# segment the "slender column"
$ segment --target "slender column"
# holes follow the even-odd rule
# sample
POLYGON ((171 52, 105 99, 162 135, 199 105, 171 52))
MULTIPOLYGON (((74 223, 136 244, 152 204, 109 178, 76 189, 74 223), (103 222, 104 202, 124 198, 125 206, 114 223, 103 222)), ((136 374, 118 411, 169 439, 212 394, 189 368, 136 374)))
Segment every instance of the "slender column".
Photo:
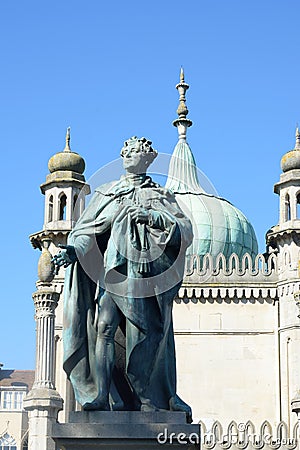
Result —
POLYGON ((55 350, 54 340, 55 310, 57 306, 60 294, 57 292, 52 284, 53 276, 53 269, 51 261, 52 257, 49 251, 50 239, 45 239, 41 242, 42 252, 38 266, 39 281, 37 283, 37 291, 33 293, 33 298, 35 309, 36 333, 36 360, 35 381, 32 389, 24 400, 24 407, 29 413, 29 450, 55 450, 55 444, 51 436, 53 424, 57 421, 57 417, 58 411, 62 409, 63 401, 59 394, 55 389, 54 374, 55 350))
POLYGON ((35 380, 33 388, 44 388, 54 389, 54 333, 55 309, 57 305, 59 297, 59 293, 44 288, 39 290, 38 290, 33 294, 33 298, 35 307, 36 333, 36 371, 35 380))

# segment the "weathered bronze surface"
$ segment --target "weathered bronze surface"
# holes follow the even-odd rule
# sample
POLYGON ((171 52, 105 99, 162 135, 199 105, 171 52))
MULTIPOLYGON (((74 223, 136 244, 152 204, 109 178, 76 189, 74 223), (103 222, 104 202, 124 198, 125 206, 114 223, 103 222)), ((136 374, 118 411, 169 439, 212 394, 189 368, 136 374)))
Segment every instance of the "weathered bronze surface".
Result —
POLYGON ((125 142, 121 152, 125 173, 121 179, 98 187, 88 206, 69 236, 68 244, 54 259, 57 267, 67 266, 64 293, 64 368, 72 383, 77 401, 87 410, 133 409, 145 411, 168 410, 184 411, 190 417, 190 408, 176 394, 176 367, 172 317, 172 302, 182 282, 186 247, 190 245, 192 238, 191 224, 179 207, 173 194, 153 181, 145 172, 157 155, 149 140, 134 137, 125 142))

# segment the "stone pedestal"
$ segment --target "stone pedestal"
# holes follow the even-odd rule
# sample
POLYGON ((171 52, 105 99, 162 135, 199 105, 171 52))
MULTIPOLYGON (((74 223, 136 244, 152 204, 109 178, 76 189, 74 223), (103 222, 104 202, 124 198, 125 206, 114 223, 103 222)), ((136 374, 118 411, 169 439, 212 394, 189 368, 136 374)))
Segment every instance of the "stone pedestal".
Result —
POLYGON ((96 450, 100 449, 111 450, 141 450, 145 449, 154 450, 165 448, 166 449, 182 449, 191 450, 200 449, 200 425, 186 423, 186 417, 184 413, 163 411, 163 412, 116 411, 112 412, 81 412, 71 413, 69 423, 63 424, 54 424, 52 430, 52 437, 60 450, 96 450))

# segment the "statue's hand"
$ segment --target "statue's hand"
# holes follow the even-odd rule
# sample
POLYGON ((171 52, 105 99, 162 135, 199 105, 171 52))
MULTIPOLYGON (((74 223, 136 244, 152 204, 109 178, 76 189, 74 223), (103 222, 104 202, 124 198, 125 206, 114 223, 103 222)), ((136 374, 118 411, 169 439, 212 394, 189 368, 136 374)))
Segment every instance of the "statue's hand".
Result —
POLYGON ((65 268, 77 260, 76 252, 74 246, 69 245, 65 245, 59 244, 58 246, 64 250, 60 251, 58 254, 53 257, 52 262, 54 263, 55 267, 55 274, 57 275, 59 271, 59 268, 63 266, 65 268))
POLYGON ((148 224, 149 220, 149 210, 146 209, 142 207, 138 206, 139 207, 130 207, 128 210, 129 213, 132 219, 138 223, 143 223, 148 224))

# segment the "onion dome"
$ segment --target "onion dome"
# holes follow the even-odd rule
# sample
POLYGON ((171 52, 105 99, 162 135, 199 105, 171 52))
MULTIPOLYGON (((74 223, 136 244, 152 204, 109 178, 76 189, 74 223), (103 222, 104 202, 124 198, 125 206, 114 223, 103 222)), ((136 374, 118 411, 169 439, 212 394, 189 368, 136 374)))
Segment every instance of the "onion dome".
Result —
POLYGON ((200 184, 195 161, 193 154, 186 140, 186 132, 188 127, 192 125, 192 121, 186 118, 188 112, 185 102, 185 92, 189 87, 184 81, 183 69, 181 69, 180 82, 176 87, 180 94, 180 104, 177 112, 179 117, 172 124, 178 128, 179 140, 175 147, 170 163, 166 187, 174 192, 177 201, 184 213, 188 216, 192 223, 194 236, 192 244, 187 250, 187 256, 196 255, 202 257, 209 252, 214 258, 221 252, 227 259, 235 252, 240 259, 244 254, 248 253, 253 257, 257 255, 258 249, 256 236, 252 226, 243 213, 228 201, 215 195, 207 193, 200 184))
POLYGON ((83 158, 77 153, 71 151, 70 144, 70 127, 68 127, 66 135, 66 143, 65 147, 63 151, 57 153, 51 157, 48 163, 48 168, 51 173, 59 171, 71 171, 79 174, 83 174, 85 167, 85 162, 83 158))
POLYGON ((297 126, 295 135, 296 139, 295 148, 289 151, 284 155, 283 156, 281 160, 281 167, 283 172, 286 172, 290 170, 296 169, 300 169, 300 133, 298 128, 297 126))

